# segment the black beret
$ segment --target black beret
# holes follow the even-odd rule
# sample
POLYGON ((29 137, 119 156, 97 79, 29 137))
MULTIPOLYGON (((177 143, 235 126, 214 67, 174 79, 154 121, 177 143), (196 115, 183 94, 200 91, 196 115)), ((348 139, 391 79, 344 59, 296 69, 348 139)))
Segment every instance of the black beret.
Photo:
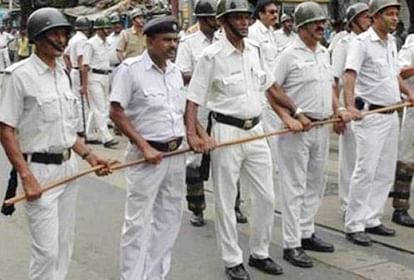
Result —
POLYGON ((161 33, 177 33, 179 32, 179 28, 177 19, 173 16, 163 16, 165 17, 161 17, 152 19, 145 24, 143 29, 143 33, 148 36, 161 33))

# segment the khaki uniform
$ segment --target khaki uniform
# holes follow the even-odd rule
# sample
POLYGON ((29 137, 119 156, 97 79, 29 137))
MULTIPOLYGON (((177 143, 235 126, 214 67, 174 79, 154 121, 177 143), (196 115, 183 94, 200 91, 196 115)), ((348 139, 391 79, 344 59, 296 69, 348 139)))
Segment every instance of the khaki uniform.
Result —
POLYGON ((134 57, 141 54, 144 50, 146 48, 145 37, 142 33, 138 32, 132 27, 130 28, 122 31, 120 37, 118 41, 117 50, 123 52, 124 58, 134 57))

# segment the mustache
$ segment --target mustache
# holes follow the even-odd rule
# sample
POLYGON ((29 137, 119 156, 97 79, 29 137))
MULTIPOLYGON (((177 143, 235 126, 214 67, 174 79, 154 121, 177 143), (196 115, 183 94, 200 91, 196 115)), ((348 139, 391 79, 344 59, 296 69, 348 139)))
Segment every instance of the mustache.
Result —
POLYGON ((319 31, 323 32, 324 30, 324 28, 322 27, 317 27, 316 31, 319 31))

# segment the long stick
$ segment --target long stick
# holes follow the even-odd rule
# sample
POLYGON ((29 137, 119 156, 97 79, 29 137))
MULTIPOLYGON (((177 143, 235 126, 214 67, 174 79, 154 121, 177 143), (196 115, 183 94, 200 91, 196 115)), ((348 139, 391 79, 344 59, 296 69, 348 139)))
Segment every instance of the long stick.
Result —
MULTIPOLYGON (((285 134, 292 132, 289 128, 284 128, 284 129, 255 136, 247 137, 231 141, 221 143, 216 145, 215 149, 235 145, 241 144, 273 136, 285 134)), ((76 175, 59 180, 46 185, 41 191, 43 193, 49 190, 94 172, 102 168, 102 164, 94 167, 87 169, 76 175)), ((411 102, 404 102, 398 104, 374 110, 363 112, 362 115, 364 117, 376 113, 381 113, 389 111, 394 111, 407 106, 412 106, 411 102)), ((140 164, 145 163, 146 159, 142 158, 137 160, 132 161, 121 164, 116 164, 111 167, 113 171, 140 164)), ((162 154, 164 159, 165 158, 182 154, 187 153, 192 151, 192 149, 188 148, 187 149, 179 150, 162 154)), ((314 122, 312 123, 313 127, 320 126, 337 122, 342 121, 338 118, 335 118, 326 120, 314 122)), ((25 194, 23 194, 10 199, 4 201, 5 205, 10 205, 16 203, 20 201, 25 200, 25 194)))

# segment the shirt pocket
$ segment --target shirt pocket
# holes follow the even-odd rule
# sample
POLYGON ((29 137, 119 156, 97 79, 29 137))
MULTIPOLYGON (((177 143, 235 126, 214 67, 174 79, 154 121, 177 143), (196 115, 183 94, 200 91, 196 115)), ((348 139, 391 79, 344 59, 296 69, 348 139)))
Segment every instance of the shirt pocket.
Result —
POLYGON ((389 75, 391 67, 388 64, 384 59, 376 59, 374 60, 373 61, 373 70, 376 74, 377 76, 381 78, 385 78, 389 75))
POLYGON ((222 92, 226 94, 226 96, 233 97, 239 96, 244 94, 247 90, 246 86, 242 72, 235 74, 219 79, 219 86, 222 92))
POLYGON ((317 67, 316 68, 316 64, 312 63, 298 63, 297 66, 300 75, 303 81, 315 81, 319 79, 319 76, 320 74, 317 67))
POLYGON ((36 100, 41 112, 41 119, 46 122, 52 122, 57 120, 60 116, 59 104, 58 97, 56 96, 40 96, 36 97, 36 100))
POLYGON ((157 108, 165 106, 166 101, 167 103, 166 96, 166 92, 164 89, 158 88, 145 88, 147 89, 143 89, 142 99, 143 103, 144 104, 148 106, 152 106, 157 108))

